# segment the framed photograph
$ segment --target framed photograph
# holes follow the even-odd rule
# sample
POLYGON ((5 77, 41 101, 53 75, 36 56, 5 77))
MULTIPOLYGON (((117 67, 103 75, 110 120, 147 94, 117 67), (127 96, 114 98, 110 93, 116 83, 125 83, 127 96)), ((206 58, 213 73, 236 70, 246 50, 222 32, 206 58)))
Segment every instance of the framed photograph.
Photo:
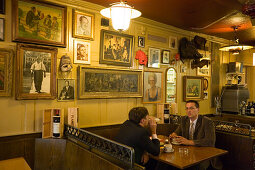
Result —
POLYGON ((159 68, 160 68, 160 49, 154 48, 149 48, 148 64, 148 67, 159 68))
POLYGON ((74 40, 74 63, 86 64, 90 64, 91 48, 91 46, 89 42, 82 41, 76 40, 74 40))
POLYGON ((117 69, 100 68, 78 67, 78 76, 77 74, 78 82, 78 99, 95 98, 113 98, 134 97, 142 97, 142 71, 140 70, 117 69))
POLYGON ((13 52, 12 50, 4 49, 0 48, 0 96, 11 96, 12 89, 12 85, 13 69, 13 52))
POLYGON ((13 24, 13 41, 22 42, 32 43, 46 45, 62 47, 66 47, 66 7, 52 4, 48 3, 35 1, 31 0, 12 0, 13 24))
POLYGON ((177 37, 169 36, 169 48, 176 49, 178 48, 177 39, 177 37))
POLYGON ((202 67, 203 68, 197 67, 197 76, 210 76, 210 65, 209 64, 202 67))
POLYGON ((80 11, 73 9, 73 37, 92 40, 94 39, 94 26, 95 24, 94 17, 95 19, 94 14, 89 13, 80 11))
POLYGON ((5 32, 4 34, 5 30, 4 18, 0 18, 0 41, 4 41, 4 40, 5 32))
POLYGON ((161 60, 163 64, 169 64, 170 62, 170 51, 168 50, 163 50, 162 53, 162 59, 161 60))
POLYGON ((16 99, 54 99, 56 96, 56 66, 57 48, 31 45, 22 44, 18 44, 17 49, 16 84, 16 99))
POLYGON ((101 30, 101 34, 100 51, 100 56, 99 63, 101 64, 105 64, 123 66, 131 67, 132 62, 133 46, 133 36, 105 30, 101 30))
POLYGON ((0 14, 5 14, 5 0, 0 0, 0 14))
POLYGON ((204 79, 203 77, 193 76, 184 76, 183 79, 183 87, 184 101, 191 100, 202 100, 204 97, 204 89, 203 87, 204 83, 204 79))
POLYGON ((73 79, 58 79, 58 84, 57 88, 58 92, 58 101, 67 101, 74 100, 75 98, 75 80, 73 79))
POLYGON ((144 90, 143 102, 146 103, 161 103, 163 98, 163 72, 147 71, 145 71, 144 74, 144 83, 143 81, 144 86, 143 90, 144 90))
POLYGON ((138 37, 138 47, 140 47, 144 48, 145 46, 145 37, 139 36, 138 37))

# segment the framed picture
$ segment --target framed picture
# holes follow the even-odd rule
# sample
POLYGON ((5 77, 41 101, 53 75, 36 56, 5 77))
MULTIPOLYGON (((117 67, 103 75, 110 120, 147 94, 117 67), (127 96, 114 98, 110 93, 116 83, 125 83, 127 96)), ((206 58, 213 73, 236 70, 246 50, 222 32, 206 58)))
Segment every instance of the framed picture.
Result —
POLYGON ((90 64, 91 48, 91 46, 89 42, 74 40, 74 63, 89 64, 90 64))
POLYGON ((131 67, 132 62, 133 46, 133 36, 105 30, 101 30, 101 34, 100 51, 100 58, 99 63, 101 64, 105 64, 123 66, 131 67))
POLYGON ((5 14, 5 0, 0 0, 0 14, 5 14))
POLYGON ((85 12, 80 11, 73 9, 73 37, 86 39, 93 40, 94 38, 94 17, 95 19, 94 14, 92 14, 85 12))
POLYGON ((154 48, 149 48, 148 64, 148 67, 160 68, 160 49, 154 48))
POLYGON ((5 31, 4 18, 0 18, 0 41, 4 41, 4 40, 5 32, 4 34, 5 31))
POLYGON ((12 85, 13 69, 13 52, 12 50, 4 49, 0 48, 0 96, 11 96, 12 89, 12 85))
POLYGON ((66 46, 66 7, 55 5, 48 3, 41 2, 29 0, 12 0, 13 14, 13 41, 39 44, 55 46, 64 47, 66 46))
POLYGON ((139 36, 138 37, 138 47, 140 47, 144 48, 145 46, 145 37, 139 36))
POLYGON ((210 65, 209 64, 202 67, 203 68, 197 67, 197 75, 200 76, 210 76, 210 65))
POLYGON ((177 41, 177 37, 169 36, 169 48, 176 49, 177 49, 178 46, 177 41))
POLYGON ((163 64, 169 64, 170 62, 170 51, 168 50, 163 50, 162 53, 162 59, 161 60, 163 64))
POLYGON ((142 97, 142 71, 140 70, 115 69, 100 68, 78 67, 78 76, 77 74, 78 82, 78 99, 95 98, 113 98, 134 97, 142 97))
POLYGON ((204 78, 203 77, 193 76, 184 76, 183 79, 183 87, 184 101, 191 100, 202 100, 204 96, 204 90, 203 86, 204 82, 204 78))
POLYGON ((145 71, 144 74, 144 83, 143 81, 144 86, 143 90, 144 90, 143 102, 146 103, 161 103, 163 98, 163 72, 147 71, 145 71))
POLYGON ((75 80, 73 79, 58 79, 58 84, 57 88, 58 92, 58 101, 67 101, 74 100, 75 96, 75 80))
POLYGON ((31 45, 22 44, 18 44, 17 49, 16 84, 16 99, 54 99, 56 96, 56 66, 57 48, 31 45))

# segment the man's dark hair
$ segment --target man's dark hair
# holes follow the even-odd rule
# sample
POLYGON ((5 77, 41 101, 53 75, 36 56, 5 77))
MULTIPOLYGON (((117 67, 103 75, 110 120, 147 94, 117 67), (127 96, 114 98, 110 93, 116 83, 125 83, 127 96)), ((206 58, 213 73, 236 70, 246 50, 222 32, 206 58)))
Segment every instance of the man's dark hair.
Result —
POLYGON ((189 100, 185 102, 187 103, 185 104, 190 103, 194 103, 197 109, 198 107, 199 109, 199 105, 198 101, 194 100, 189 100))
POLYGON ((139 124, 141 120, 142 119, 144 118, 149 114, 147 109, 144 107, 136 107, 132 108, 129 112, 129 120, 133 121, 134 123, 139 124))

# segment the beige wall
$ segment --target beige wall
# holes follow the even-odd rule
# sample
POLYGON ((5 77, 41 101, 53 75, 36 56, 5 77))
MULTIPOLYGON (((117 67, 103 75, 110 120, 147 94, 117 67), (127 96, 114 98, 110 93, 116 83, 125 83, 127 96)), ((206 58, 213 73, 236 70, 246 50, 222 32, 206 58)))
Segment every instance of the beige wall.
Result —
MULTIPOLYGON (((56 100, 15 100, 14 93, 15 83, 13 83, 13 93, 12 97, 0 97, 0 113, 1 117, 0 122, 0 136, 29 133, 36 132, 40 132, 42 127, 42 118, 43 110, 47 108, 63 108, 66 114, 68 107, 80 107, 80 127, 85 127, 99 125, 114 124, 121 123, 128 118, 127 117, 129 109, 135 106, 143 106, 147 107, 151 115, 156 115, 156 104, 143 104, 141 98, 100 99, 94 99, 78 100, 67 102, 59 102, 56 100)), ((67 14, 67 48, 58 48, 58 64, 62 55, 66 54, 73 58, 73 42, 74 38, 72 36, 72 9, 75 8, 87 11, 95 14, 95 37, 94 41, 89 41, 91 44, 91 66, 109 67, 115 67, 113 66, 100 64, 99 65, 100 34, 100 29, 113 29, 111 28, 100 26, 101 20, 101 16, 99 12, 102 7, 97 5, 78 0, 48 0, 54 3, 64 4, 68 3, 67 14)), ((192 32, 184 31, 168 25, 163 24, 140 17, 132 22, 130 28, 126 33, 134 36, 135 40, 134 56, 136 51, 140 49, 137 46, 137 36, 142 36, 146 37, 145 42, 146 47, 141 49, 146 53, 148 53, 148 47, 154 47, 166 50, 170 50, 173 55, 177 53, 177 50, 168 49, 168 43, 162 43, 148 40, 146 35, 150 34, 164 37, 175 36, 179 39, 186 36, 186 37, 191 38, 196 34, 192 32)), ((182 62, 178 61, 175 65, 171 65, 177 70, 177 100, 179 113, 183 115, 185 114, 183 98, 183 86, 182 77, 185 75, 196 75, 196 69, 192 70, 191 71, 189 61, 185 61, 185 66, 186 64, 189 70, 185 73, 180 73, 180 66, 182 62)), ((11 41, 11 1, 7 1, 6 15, 0 15, 0 17, 5 18, 6 24, 5 41, 0 43, 1 47, 15 50, 16 44, 11 41)), ((210 107, 210 90, 208 90, 209 94, 209 99, 200 102, 201 106, 200 112, 203 114, 209 113, 213 113, 214 109, 210 107)), ((145 67, 139 66, 137 61, 134 59, 132 69, 155 70, 165 72, 170 65, 165 65, 158 69, 150 69, 145 67)), ((224 42, 224 40, 205 35, 201 35, 209 41, 218 42, 224 42)), ((75 64, 71 74, 66 77, 76 79, 77 64, 75 64)), ((56 78, 63 78, 62 74, 58 73, 56 78)), ((123 67, 114 66, 118 68, 123 68, 123 67)), ((210 83, 210 76, 209 78, 209 85, 210 83)))

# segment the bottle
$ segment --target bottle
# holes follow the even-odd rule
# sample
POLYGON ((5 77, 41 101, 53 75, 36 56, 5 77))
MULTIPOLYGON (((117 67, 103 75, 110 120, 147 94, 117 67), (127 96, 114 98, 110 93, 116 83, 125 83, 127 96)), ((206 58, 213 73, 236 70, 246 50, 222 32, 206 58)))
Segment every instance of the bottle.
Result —
POLYGON ((59 110, 56 110, 55 112, 55 116, 53 116, 53 137, 60 137, 60 121, 59 110))
POLYGON ((170 117, 169 113, 169 109, 166 109, 165 107, 164 112, 164 123, 169 123, 169 119, 170 117))
POLYGON ((255 113, 254 112, 255 107, 254 109, 255 106, 253 101, 252 100, 251 109, 250 107, 250 112, 251 116, 254 116, 255 113))

